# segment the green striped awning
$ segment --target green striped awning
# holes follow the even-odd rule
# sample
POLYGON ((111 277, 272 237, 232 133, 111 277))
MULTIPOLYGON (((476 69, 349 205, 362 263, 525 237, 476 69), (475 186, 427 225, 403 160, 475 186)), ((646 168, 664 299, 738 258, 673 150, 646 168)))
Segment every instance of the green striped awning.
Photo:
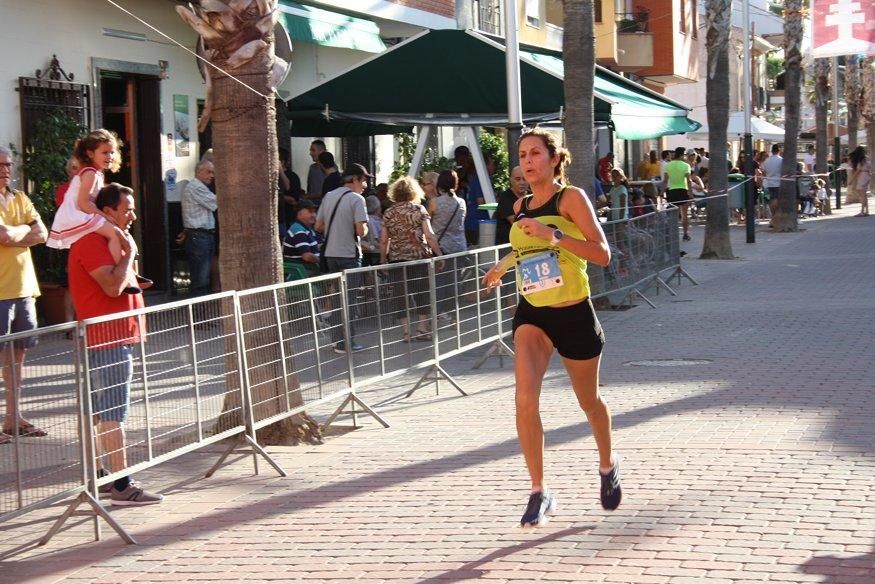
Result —
MULTIPOLYGON (((292 134, 298 136, 336 136, 362 129, 364 124, 384 126, 380 131, 391 130, 391 125, 468 125, 503 126, 508 125, 505 52, 501 44, 476 32, 450 29, 423 31, 352 68, 288 100, 288 114, 293 123, 292 134), (416 71, 424 62, 441 80, 440 86, 423 90, 422 84, 411 84, 405 72, 416 71), (468 63, 477 70, 472 76, 469 68, 459 67, 459 63, 468 63), (379 87, 383 91, 362 91, 361 87, 379 87), (314 131, 318 126, 323 133, 297 133, 314 131)), ((597 124, 612 126, 620 139, 635 140, 691 132, 700 128, 700 124, 688 118, 686 107, 616 74, 597 66, 595 72, 593 108, 597 124)), ((520 51, 521 96, 523 119, 527 124, 559 119, 564 102, 564 64, 558 55, 520 51)))
MULTIPOLYGON (((596 121, 611 121, 618 138, 629 140, 641 140, 669 135, 694 132, 700 128, 701 124, 687 117, 688 111, 679 105, 619 76, 601 68, 597 68, 593 89, 595 98, 594 109, 596 121)), ((561 78, 564 76, 564 62, 557 57, 524 51, 520 51, 521 58, 537 65, 561 78)))
POLYGON ((379 35, 379 28, 374 22, 327 10, 312 7, 287 0, 279 0, 280 19, 292 40, 339 48, 353 49, 373 53, 383 52, 386 48, 379 35))

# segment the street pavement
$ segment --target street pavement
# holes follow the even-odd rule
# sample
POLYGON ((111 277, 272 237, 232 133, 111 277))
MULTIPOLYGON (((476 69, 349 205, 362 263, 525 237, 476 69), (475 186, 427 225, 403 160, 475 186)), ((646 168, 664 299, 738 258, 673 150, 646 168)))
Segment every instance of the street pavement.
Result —
POLYGON ((854 218, 859 206, 851 204, 831 217, 802 221, 800 233, 774 234, 761 224, 755 245, 744 244, 744 226, 731 228, 736 261, 696 260, 705 229, 694 226, 683 266, 701 285, 674 281, 678 296, 648 294, 658 309, 642 304, 626 311, 599 312, 609 340, 602 364, 602 391, 613 412, 615 446, 622 457, 623 503, 614 513, 602 510, 598 502, 597 456, 589 428, 576 403, 558 358, 553 361, 542 390, 542 417, 546 432, 548 482, 560 500, 557 514, 545 528, 519 529, 529 485, 515 437, 512 362, 492 359, 480 370, 471 369, 482 349, 453 359, 445 366, 470 395, 465 398, 443 383, 437 396, 432 385, 405 399, 398 397, 416 381, 414 376, 397 377, 361 395, 391 423, 389 430, 360 415, 361 428, 351 431, 348 417, 318 446, 268 447, 290 476, 281 479, 264 463, 255 477, 250 456, 241 456, 210 479, 201 478, 223 449, 212 446, 138 475, 148 487, 167 496, 160 506, 110 510, 141 544, 126 547, 104 523, 102 541, 92 542, 93 521, 78 516, 44 548, 32 546, 62 510, 60 505, 0 525, 0 582, 406 582, 527 582, 730 583, 763 582, 872 584, 875 580, 875 366, 875 218, 854 218))

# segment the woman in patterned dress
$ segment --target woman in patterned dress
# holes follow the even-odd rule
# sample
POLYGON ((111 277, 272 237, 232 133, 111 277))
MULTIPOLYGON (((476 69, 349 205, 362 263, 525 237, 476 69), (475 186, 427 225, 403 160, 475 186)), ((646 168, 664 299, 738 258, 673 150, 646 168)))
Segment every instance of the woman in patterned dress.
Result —
MULTIPOLYGON (((423 259, 440 255, 441 251, 431 225, 430 216, 421 204, 424 192, 417 182, 409 177, 401 177, 389 187, 389 197, 394 203, 383 215, 383 229, 380 240, 381 263, 397 263, 423 259)), ((397 310, 404 313, 400 318, 404 340, 431 340, 431 323, 429 317, 429 289, 428 266, 423 264, 391 269, 391 279, 397 292, 400 287, 404 292, 397 310), (408 327, 410 311, 416 320, 408 327), (407 300, 413 305, 408 308, 407 300)))

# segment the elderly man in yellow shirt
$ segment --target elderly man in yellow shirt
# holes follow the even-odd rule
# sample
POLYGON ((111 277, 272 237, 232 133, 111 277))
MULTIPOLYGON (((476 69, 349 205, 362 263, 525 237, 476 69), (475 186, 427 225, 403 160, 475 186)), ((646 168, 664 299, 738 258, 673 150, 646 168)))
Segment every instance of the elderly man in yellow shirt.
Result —
MULTIPOLYGON (((30 251, 30 246, 46 243, 47 231, 32 203, 25 194, 10 188, 12 172, 12 156, 9 150, 0 147, 0 337, 13 333, 36 329, 35 299, 40 293, 30 251)), ((46 432, 26 420, 17 406, 20 402, 23 367, 26 350, 36 344, 36 337, 23 341, 16 341, 12 348, 1 342, 3 370, 2 374, 5 391, 5 413, 0 444, 12 442, 11 434, 34 436, 45 436, 46 432)))

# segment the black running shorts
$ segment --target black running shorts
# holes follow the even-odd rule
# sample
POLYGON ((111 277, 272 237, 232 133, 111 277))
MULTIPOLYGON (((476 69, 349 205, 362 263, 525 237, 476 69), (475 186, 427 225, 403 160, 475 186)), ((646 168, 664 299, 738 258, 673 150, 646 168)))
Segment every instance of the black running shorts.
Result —
POLYGON ((692 200, 693 198, 687 189, 669 189, 667 192, 667 199, 669 203, 676 204, 681 204, 686 203, 692 200))
POLYGON ((561 308, 537 307, 530 304, 524 297, 520 298, 513 321, 513 330, 515 335, 517 328, 525 324, 536 326, 544 332, 562 357, 575 360, 587 360, 600 355, 605 342, 605 335, 589 298, 577 304, 561 308))

